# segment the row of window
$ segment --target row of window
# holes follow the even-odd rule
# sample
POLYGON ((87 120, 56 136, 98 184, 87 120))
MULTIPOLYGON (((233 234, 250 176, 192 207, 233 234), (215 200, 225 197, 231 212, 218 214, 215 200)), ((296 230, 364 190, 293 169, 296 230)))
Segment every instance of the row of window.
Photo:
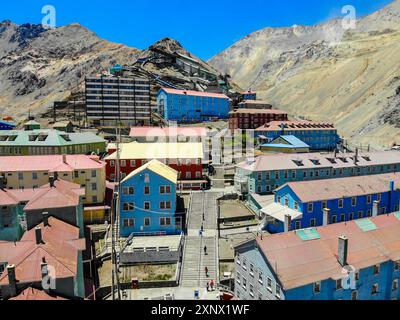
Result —
MULTIPOLYGON (((131 202, 124 202, 123 205, 123 210, 124 212, 133 211, 136 209, 147 211, 151 210, 151 204, 149 201, 145 201, 143 204, 143 208, 138 208, 135 207, 135 203, 131 202)), ((162 210, 167 210, 171 209, 171 201, 160 201, 159 204, 159 208, 162 210)))
MULTIPOLYGON (((123 227, 126 228, 134 228, 135 226, 135 219, 133 218, 125 218, 127 219, 123 219, 123 227)), ((167 217, 163 217, 159 219, 160 226, 167 227, 165 226, 170 226, 172 225, 171 218, 167 217)), ((144 227, 150 227, 151 225, 151 218, 147 217, 145 217, 144 220, 144 227)))
MULTIPOLYGON (((123 187, 122 190, 123 195, 134 195, 135 193, 135 187, 131 186, 129 187, 123 187)), ((160 186, 159 189, 159 194, 171 194, 171 186, 160 186)), ((145 186, 144 189, 144 195, 150 195, 151 190, 150 187, 151 186, 145 186)))

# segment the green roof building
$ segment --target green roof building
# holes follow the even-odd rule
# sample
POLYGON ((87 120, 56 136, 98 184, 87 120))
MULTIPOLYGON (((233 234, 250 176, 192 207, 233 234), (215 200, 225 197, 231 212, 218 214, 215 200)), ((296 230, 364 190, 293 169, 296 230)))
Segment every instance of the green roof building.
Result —
POLYGON ((68 133, 61 131, 49 129, 39 129, 41 130, 22 131, 24 130, 0 131, 0 156, 39 155, 72 154, 87 154, 93 152, 97 154, 106 151, 106 141, 93 133, 88 132, 84 133, 68 133))

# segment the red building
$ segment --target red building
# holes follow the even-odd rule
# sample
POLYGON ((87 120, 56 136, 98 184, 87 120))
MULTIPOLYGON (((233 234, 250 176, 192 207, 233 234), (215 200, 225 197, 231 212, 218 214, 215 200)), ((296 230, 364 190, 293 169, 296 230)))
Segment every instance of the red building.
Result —
POLYGON ((263 125, 272 121, 288 121, 288 114, 284 111, 273 109, 239 109, 230 113, 229 122, 229 130, 242 129, 256 129, 263 125))
MULTIPOLYGON (((200 189, 202 184, 206 183, 203 176, 203 150, 202 143, 145 143, 131 142, 133 143, 120 144, 120 148, 119 157, 120 161, 119 165, 122 179, 141 166, 154 159, 166 164, 178 172, 178 187, 182 189, 200 189)), ((117 158, 116 145, 110 145, 108 151, 110 155, 105 158, 106 166, 106 176, 109 181, 116 181, 117 158)))

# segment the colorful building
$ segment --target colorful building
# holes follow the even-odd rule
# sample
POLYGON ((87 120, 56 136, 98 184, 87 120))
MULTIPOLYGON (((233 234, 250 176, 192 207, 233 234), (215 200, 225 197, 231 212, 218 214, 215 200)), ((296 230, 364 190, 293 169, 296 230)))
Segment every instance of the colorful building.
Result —
POLYGON ((275 203, 264 208, 260 211, 265 218, 265 226, 269 232, 274 233, 283 232, 289 230, 314 227, 365 218, 393 212, 399 210, 400 192, 400 173, 389 173, 389 174, 321 180, 297 182, 291 182, 275 190, 275 203))
POLYGON ((15 129, 16 125, 10 122, 6 121, 0 120, 0 131, 7 130, 11 130, 15 129))
POLYGON ((196 122, 211 121, 215 119, 227 119, 230 108, 230 101, 228 97, 223 94, 185 90, 181 90, 162 88, 157 95, 157 104, 159 112, 166 120, 172 121, 176 121, 179 123, 191 123, 196 122))
POLYGON ((129 174, 121 183, 121 187, 122 193, 120 197, 120 233, 121 237, 129 237, 132 233, 136 236, 151 235, 169 235, 180 234, 182 230, 184 214, 176 212, 177 204, 177 182, 178 172, 166 165, 156 160, 152 160, 129 174))
POLYGON ((241 99, 244 100, 256 100, 257 98, 257 93, 250 90, 246 91, 245 91, 241 93, 241 99))
MULTIPOLYGON (((120 160, 119 169, 122 180, 132 172, 153 159, 158 160, 169 166, 178 172, 178 189, 199 189, 205 182, 203 178, 203 168, 202 164, 203 154, 203 147, 202 143, 143 143, 131 142, 133 143, 120 144, 119 158, 120 160)), ((104 159, 106 163, 106 171, 107 179, 111 181, 115 181, 116 165, 117 155, 116 146, 111 145, 109 148, 109 155, 104 159)))
POLYGON ((36 189, 44 185, 49 183, 49 176, 56 174, 59 179, 65 180, 79 185, 85 189, 85 195, 83 201, 85 205, 96 204, 102 204, 105 198, 106 180, 105 162, 101 161, 98 156, 74 155, 48 155, 44 156, 28 156, 0 157, 0 174, 6 178, 5 188, 10 189, 36 189))
POLYGON ((242 129, 242 130, 259 128, 260 126, 273 121, 284 121, 288 120, 288 114, 284 111, 273 109, 238 109, 229 113, 229 129, 232 130, 242 129))
POLYGON ((75 226, 79 227, 82 237, 84 232, 82 198, 84 195, 84 190, 78 185, 62 180, 55 180, 50 176, 50 183, 39 188, 35 189, 11 190, 4 189, 0 190, 0 240, 9 241, 18 241, 26 230, 30 230, 43 221, 43 214, 54 217, 75 226))
POLYGON ((263 124, 262 126, 256 128, 254 135, 259 140, 261 144, 269 142, 283 135, 292 135, 310 146, 310 150, 324 150, 331 151, 337 148, 338 143, 340 142, 340 138, 333 124, 327 123, 304 121, 272 121, 272 122, 263 124))
POLYGON ((241 244, 235 248, 235 295, 237 299, 245 300, 398 300, 400 296, 399 286, 400 268, 400 213, 384 215, 359 221, 353 221, 317 228, 293 231, 283 234, 268 236, 259 236, 254 240, 241 244))
POLYGON ((7 299, 18 296, 22 292, 28 287, 31 286, 42 288, 42 281, 51 278, 50 287, 49 292, 68 298, 84 298, 85 294, 82 253, 86 247, 86 243, 85 239, 80 237, 80 230, 76 227, 52 217, 50 217, 33 229, 25 233, 20 242, 0 242, 0 291, 3 299, 7 299))
POLYGON ((316 153, 290 154, 268 154, 249 159, 237 165, 234 180, 235 188, 239 193, 248 194, 256 193, 261 195, 270 194, 276 189, 289 182, 339 178, 343 177, 362 176, 398 172, 400 171, 400 153, 396 151, 384 151, 382 152, 352 153, 316 153))
POLYGON ((84 133, 68 133, 61 131, 49 129, 41 129, 39 130, 22 130, 0 131, 0 156, 42 155, 71 154, 88 154, 93 152, 99 154, 106 151, 106 141, 93 133, 88 132, 84 133))
POLYGON ((309 153, 310 147, 302 141, 294 136, 286 135, 285 136, 281 136, 277 138, 269 143, 261 145, 260 150, 267 153, 309 153))

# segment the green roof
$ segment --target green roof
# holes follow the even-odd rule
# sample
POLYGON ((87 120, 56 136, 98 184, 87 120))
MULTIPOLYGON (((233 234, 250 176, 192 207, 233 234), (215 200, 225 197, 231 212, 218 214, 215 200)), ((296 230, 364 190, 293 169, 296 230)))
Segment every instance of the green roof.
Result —
POLYGON ((358 226, 362 231, 367 232, 372 231, 377 229, 376 225, 369 219, 368 218, 366 219, 357 220, 355 221, 358 226))
POLYGON ((396 217, 399 221, 400 219, 400 212, 398 212, 393 215, 396 217))
POLYGON ((63 146, 98 143, 105 143, 105 140, 90 132, 80 133, 68 133, 61 131, 49 129, 39 129, 30 131, 18 130, 9 130, 0 132, 0 147, 15 146, 63 146))
POLYGON ((307 229, 304 229, 296 231, 297 236, 304 241, 307 241, 320 239, 320 235, 319 234, 315 228, 311 228, 307 229))

